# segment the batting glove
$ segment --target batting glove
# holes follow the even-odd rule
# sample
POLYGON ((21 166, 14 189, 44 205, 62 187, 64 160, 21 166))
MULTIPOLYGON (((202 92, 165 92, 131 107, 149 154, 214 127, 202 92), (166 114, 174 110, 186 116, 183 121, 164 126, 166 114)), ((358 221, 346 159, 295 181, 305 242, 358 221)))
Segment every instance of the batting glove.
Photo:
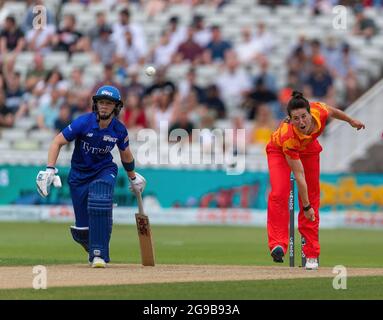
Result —
POLYGON ((62 186, 61 180, 59 176, 55 174, 59 173, 58 172, 58 169, 51 167, 47 167, 45 171, 39 171, 38 176, 37 174, 36 180, 37 190, 42 197, 47 197, 50 191, 50 190, 52 183, 54 187, 61 188, 62 186))
POLYGON ((135 174, 135 178, 133 179, 129 178, 130 184, 129 188, 131 192, 136 193, 138 192, 142 193, 146 185, 146 181, 144 177, 136 172, 135 174))

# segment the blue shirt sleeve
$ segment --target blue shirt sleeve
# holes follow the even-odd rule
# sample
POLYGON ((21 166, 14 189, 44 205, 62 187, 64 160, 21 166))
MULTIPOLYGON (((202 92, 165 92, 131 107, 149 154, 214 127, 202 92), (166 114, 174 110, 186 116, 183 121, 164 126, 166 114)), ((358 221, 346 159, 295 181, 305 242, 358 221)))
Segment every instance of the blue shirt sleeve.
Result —
POLYGON ((124 129, 121 133, 119 138, 117 142, 117 145, 120 150, 124 151, 129 145, 129 137, 127 129, 124 129))
POLYGON ((67 141, 73 141, 79 135, 80 135, 84 126, 81 116, 75 120, 69 125, 65 128, 63 129, 62 133, 64 137, 67 141))

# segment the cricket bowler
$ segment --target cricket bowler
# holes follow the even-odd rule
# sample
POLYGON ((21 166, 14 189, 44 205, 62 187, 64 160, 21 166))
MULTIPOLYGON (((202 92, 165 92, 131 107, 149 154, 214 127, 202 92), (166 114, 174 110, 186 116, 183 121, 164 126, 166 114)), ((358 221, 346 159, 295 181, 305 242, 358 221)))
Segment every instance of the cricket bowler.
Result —
POLYGON ((356 130, 364 129, 365 125, 359 121, 351 118, 344 112, 320 102, 309 102, 300 92, 294 91, 287 107, 288 118, 283 122, 271 136, 271 140, 266 147, 271 189, 268 200, 267 225, 269 249, 274 262, 281 263, 288 247, 289 210, 288 204, 290 189, 290 173, 293 172, 297 183, 299 199, 298 231, 307 240, 303 250, 306 257, 305 269, 318 269, 318 258, 320 253, 319 234, 320 178, 320 154, 322 148, 317 139, 323 132, 329 117, 347 122, 356 130))
POLYGON ((127 129, 117 118, 123 106, 119 90, 112 86, 101 86, 92 98, 93 102, 92 112, 80 116, 55 137, 49 149, 46 170, 38 173, 36 180, 38 192, 44 197, 48 196, 52 184, 56 187, 61 187, 61 182, 55 167, 61 147, 75 140, 75 147, 72 155, 71 164, 68 180, 75 216, 75 225, 70 228, 73 239, 82 246, 88 252, 90 265, 95 268, 104 268, 110 260, 109 253, 109 244, 111 236, 113 220, 112 215, 114 186, 117 178, 118 167, 113 161, 111 152, 115 145, 118 146, 122 164, 126 171, 130 182, 130 190, 135 193, 142 192, 146 184, 146 180, 139 174, 135 172, 135 162, 129 146, 129 138, 127 129))

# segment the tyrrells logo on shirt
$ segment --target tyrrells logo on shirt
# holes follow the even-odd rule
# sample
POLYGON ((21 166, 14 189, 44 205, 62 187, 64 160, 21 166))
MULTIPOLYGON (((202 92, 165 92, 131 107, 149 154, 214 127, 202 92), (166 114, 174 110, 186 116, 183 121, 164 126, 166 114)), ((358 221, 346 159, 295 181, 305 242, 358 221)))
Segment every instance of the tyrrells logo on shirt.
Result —
POLYGON ((106 135, 103 137, 103 141, 111 142, 115 143, 117 140, 117 138, 114 138, 108 135, 106 135))
POLYGON ((110 152, 113 148, 115 146, 107 146, 104 148, 92 147, 89 143, 82 140, 81 139, 81 143, 82 149, 86 152, 84 153, 89 154, 90 153, 94 155, 101 154, 106 154, 110 152))

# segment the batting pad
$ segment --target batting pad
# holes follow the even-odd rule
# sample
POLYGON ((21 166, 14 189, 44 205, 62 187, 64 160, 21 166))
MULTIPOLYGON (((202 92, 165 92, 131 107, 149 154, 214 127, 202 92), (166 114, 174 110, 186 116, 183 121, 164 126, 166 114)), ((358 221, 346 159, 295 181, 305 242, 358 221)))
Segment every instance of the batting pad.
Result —
POLYGON ((80 227, 71 226, 70 229, 73 239, 78 243, 84 248, 86 252, 89 252, 89 229, 88 227, 78 228, 80 227))
POLYGON ((106 262, 110 262, 109 253, 109 245, 112 228, 112 217, 113 195, 113 185, 107 181, 103 180, 96 180, 89 185, 88 203, 89 225, 89 261, 92 262, 95 256, 100 257, 106 262))

